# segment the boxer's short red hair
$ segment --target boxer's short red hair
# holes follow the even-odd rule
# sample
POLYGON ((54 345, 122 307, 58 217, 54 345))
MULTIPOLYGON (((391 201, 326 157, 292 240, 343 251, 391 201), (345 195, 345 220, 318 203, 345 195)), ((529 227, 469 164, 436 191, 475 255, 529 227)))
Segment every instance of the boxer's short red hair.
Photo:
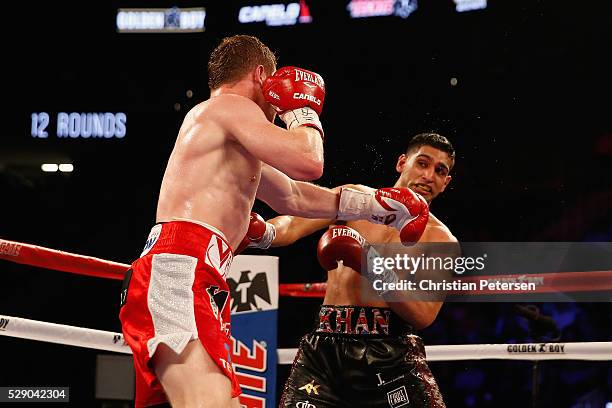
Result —
POLYGON ((253 36, 243 35, 235 35, 233 36, 224 38, 221 42, 212 52, 208 63, 208 83, 211 90, 216 89, 224 84, 230 84, 236 82, 251 70, 261 64, 269 75, 276 70, 277 59, 273 52, 257 38, 253 36))

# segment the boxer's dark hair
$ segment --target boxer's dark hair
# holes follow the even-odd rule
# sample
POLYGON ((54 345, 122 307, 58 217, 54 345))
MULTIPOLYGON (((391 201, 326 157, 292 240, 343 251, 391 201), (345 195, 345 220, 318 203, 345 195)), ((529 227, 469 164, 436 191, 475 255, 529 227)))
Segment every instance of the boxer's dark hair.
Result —
POLYGON ((435 133, 422 133, 414 136, 410 141, 406 149, 406 154, 410 153, 411 151, 419 148, 423 146, 430 146, 437 149, 447 153, 452 160, 454 165, 455 157, 455 150, 450 141, 445 137, 439 134, 435 133))
POLYGON ((208 63, 208 83, 211 90, 217 89, 220 85, 235 83, 248 72, 259 65, 263 66, 269 76, 275 71, 277 62, 276 57, 272 51, 256 37, 245 35, 235 35, 233 36, 224 38, 221 42, 212 52, 208 63))

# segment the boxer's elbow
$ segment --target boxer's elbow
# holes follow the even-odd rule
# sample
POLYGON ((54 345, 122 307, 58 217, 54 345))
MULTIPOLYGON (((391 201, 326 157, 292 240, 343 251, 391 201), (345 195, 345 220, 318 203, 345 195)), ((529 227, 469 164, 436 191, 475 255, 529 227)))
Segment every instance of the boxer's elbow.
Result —
POLYGON ((302 181, 310 181, 318 179, 323 175, 323 160, 316 157, 304 156, 296 162, 294 170, 290 176, 295 180, 302 181))
POLYGON ((420 313, 418 313, 414 320, 413 326, 414 326, 416 330, 421 330, 426 328, 432 324, 435 320, 442 306, 443 302, 422 302, 421 304, 420 313))
POLYGON ((307 169, 309 180, 303 180, 307 181, 319 179, 323 175, 324 165, 323 155, 316 154, 313 154, 306 157, 308 157, 306 161, 307 163, 307 169))
POLYGON ((402 302, 390 303, 391 308, 404 320, 408 322, 415 330, 421 330, 426 328, 432 324, 435 320, 442 305, 442 302, 419 302, 412 301, 408 302, 402 302))
POLYGON ((322 177, 324 169, 323 163, 322 159, 321 161, 314 161, 311 166, 308 173, 309 180, 303 180, 305 181, 316 180, 322 177))
POLYGON ((415 318, 413 318, 411 323, 415 330, 422 330, 430 326, 435 320, 437 314, 432 314, 434 315, 422 315, 415 318))

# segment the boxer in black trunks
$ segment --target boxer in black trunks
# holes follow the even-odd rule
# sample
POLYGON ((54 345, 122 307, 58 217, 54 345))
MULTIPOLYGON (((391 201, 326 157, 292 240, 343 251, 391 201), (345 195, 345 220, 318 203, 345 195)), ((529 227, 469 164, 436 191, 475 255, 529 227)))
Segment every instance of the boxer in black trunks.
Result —
MULTIPOLYGON (((367 241, 373 243, 392 243, 401 241, 398 232, 390 228, 357 220, 348 222, 347 226, 336 226, 327 231, 319 244, 319 259, 328 272, 327 290, 314 331, 303 337, 280 403, 280 407, 347 407, 390 408, 407 407, 445 407, 443 399, 426 361, 423 342, 414 332, 428 326, 434 321, 442 305, 442 300, 406 301, 387 301, 382 296, 374 300, 362 298, 362 284, 361 261, 358 249, 367 241), (333 259, 325 258, 332 253, 336 255, 333 259)), ((420 194, 429 203, 448 186, 451 179, 449 173, 454 164, 455 156, 454 148, 445 137, 432 133, 416 135, 396 163, 396 169, 400 175, 394 187, 407 187, 420 194)), ((333 224, 337 220, 315 220, 281 215, 268 222, 275 227, 276 235, 273 246, 289 245, 302 237, 333 224)), ((431 213, 419 242, 458 243, 451 231, 431 213)), ((354 185, 350 187, 367 191, 366 187, 354 185)))

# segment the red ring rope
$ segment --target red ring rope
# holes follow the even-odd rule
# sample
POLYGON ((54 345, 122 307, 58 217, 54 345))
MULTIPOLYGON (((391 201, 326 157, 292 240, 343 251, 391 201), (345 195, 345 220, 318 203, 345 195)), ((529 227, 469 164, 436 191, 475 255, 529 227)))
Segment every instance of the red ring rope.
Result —
MULTIPOLYGON (((82 275, 121 280, 131 265, 51 249, 29 244, 0 239, 0 258, 11 262, 82 275)), ((464 282, 477 282, 482 279, 491 281, 508 282, 536 282, 536 290, 529 293, 573 292, 592 291, 603 291, 612 290, 612 271, 591 271, 587 272, 571 272, 536 274, 512 274, 492 276, 467 276, 460 278, 464 282)), ((313 283, 279 284, 279 296, 300 297, 324 297, 326 288, 326 282, 313 283)), ((515 290, 510 291, 481 289, 477 291, 449 291, 448 294, 479 295, 513 293, 528 293, 515 290)))
POLYGON ((65 272, 69 272, 75 274, 122 280, 125 272, 129 269, 130 265, 105 260, 93 257, 86 256, 55 250, 34 245, 0 239, 0 259, 6 260, 17 263, 65 272))

